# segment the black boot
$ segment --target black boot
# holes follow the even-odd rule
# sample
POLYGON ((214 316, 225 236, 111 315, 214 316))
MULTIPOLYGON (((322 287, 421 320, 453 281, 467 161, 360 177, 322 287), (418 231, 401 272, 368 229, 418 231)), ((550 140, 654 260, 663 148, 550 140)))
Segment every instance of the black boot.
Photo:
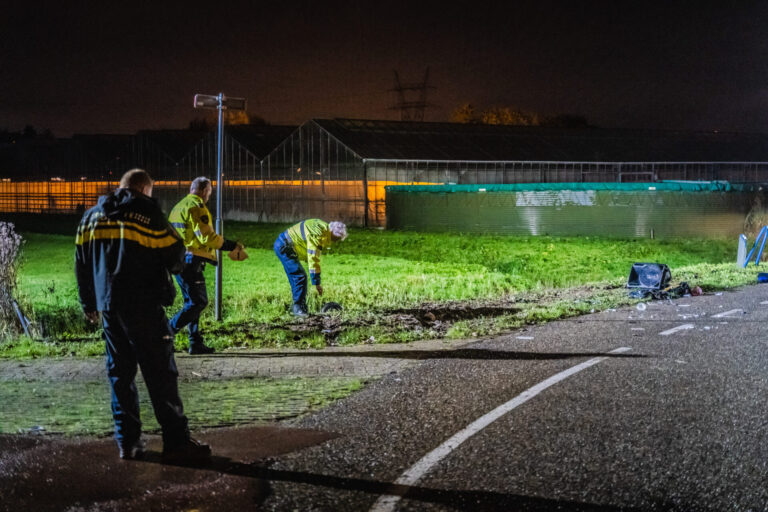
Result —
POLYGON ((119 455, 121 459, 128 460, 138 460, 143 459, 146 449, 145 442, 141 439, 137 439, 136 441, 124 443, 119 445, 119 455))
POLYGON ((306 305, 304 304, 300 304, 294 303, 292 307, 292 312, 294 316, 300 317, 304 317, 308 316, 308 309, 306 305))
POLYGON ((189 348, 189 354, 194 355, 200 355, 211 354, 215 352, 215 348, 207 346, 201 341, 193 343, 190 343, 189 348))
POLYGON ((183 463, 205 462, 210 460, 211 450, 209 446, 190 438, 181 443, 170 446, 164 446, 162 454, 162 462, 174 464, 183 463))

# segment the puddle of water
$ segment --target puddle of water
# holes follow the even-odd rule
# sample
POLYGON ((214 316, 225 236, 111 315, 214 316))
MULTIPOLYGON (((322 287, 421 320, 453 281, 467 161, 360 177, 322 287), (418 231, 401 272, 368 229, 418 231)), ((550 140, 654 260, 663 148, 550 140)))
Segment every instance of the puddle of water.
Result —
MULTIPOLYGON (((364 381, 357 378, 286 378, 282 379, 243 379, 179 382, 180 392, 191 429, 272 422, 298 416, 320 408, 362 388, 364 381)), ((110 408, 110 394, 107 382, 68 382, 64 384, 57 382, 32 381, 22 382, 0 382, 0 396, 2 400, 0 411, 0 433, 73 434, 107 435, 113 430, 110 408)), ((145 432, 159 432, 159 426, 156 422, 145 386, 138 382, 142 417, 145 432)))

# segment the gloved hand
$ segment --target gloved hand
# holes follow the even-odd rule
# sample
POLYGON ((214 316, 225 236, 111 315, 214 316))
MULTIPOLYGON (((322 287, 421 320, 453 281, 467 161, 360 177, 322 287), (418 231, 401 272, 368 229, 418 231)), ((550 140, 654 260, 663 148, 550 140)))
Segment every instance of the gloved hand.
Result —
POLYGON ((234 250, 239 242, 227 239, 224 239, 224 240, 220 249, 226 252, 234 250))
POLYGON ((242 243, 236 242, 235 248, 228 253, 229 258, 234 261, 242 261, 248 258, 248 254, 246 252, 242 243))

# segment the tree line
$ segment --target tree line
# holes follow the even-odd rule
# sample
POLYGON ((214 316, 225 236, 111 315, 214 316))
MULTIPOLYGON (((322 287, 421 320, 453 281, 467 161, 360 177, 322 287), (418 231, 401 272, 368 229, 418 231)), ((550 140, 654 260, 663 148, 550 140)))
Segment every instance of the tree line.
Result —
POLYGON ((586 127, 590 126, 586 118, 580 115, 569 114, 544 115, 534 112, 522 111, 511 107, 501 106, 494 106, 480 109, 469 103, 465 103, 453 111, 450 122, 472 124, 508 125, 523 126, 547 126, 571 128, 586 127))

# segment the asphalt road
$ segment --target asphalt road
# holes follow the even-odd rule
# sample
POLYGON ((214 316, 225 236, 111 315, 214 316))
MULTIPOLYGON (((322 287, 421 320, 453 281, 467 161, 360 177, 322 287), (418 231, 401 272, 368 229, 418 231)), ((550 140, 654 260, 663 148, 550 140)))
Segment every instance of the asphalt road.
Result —
POLYGON ((736 292, 649 303, 647 309, 626 308, 538 326, 442 354, 418 367, 386 378, 362 392, 296 425, 305 428, 336 432, 340 436, 322 444, 282 457, 270 469, 295 476, 272 482, 271 494, 262 505, 269 510, 599 510, 768 511, 768 286, 759 285, 736 292), (591 366, 560 379, 456 444, 456 440, 431 461, 422 459, 468 425, 546 380, 589 360, 591 366), (608 354, 621 346, 632 350, 608 354))
MULTIPOLYGON (((199 436, 211 443, 216 457, 207 468, 177 468, 161 466, 154 451, 145 462, 118 462, 110 440, 55 441, 0 436, 0 510, 220 510, 225 507, 240 510, 537 510, 617 511, 621 510, 768 511, 768 285, 758 285, 736 292, 649 303, 647 309, 625 308, 532 327, 451 350, 424 350, 422 364, 395 371, 360 392, 312 416, 275 428, 223 429, 199 436)), ((370 352, 362 357, 415 358, 412 351, 370 352)), ((160 449, 156 438, 149 448, 160 449)))

